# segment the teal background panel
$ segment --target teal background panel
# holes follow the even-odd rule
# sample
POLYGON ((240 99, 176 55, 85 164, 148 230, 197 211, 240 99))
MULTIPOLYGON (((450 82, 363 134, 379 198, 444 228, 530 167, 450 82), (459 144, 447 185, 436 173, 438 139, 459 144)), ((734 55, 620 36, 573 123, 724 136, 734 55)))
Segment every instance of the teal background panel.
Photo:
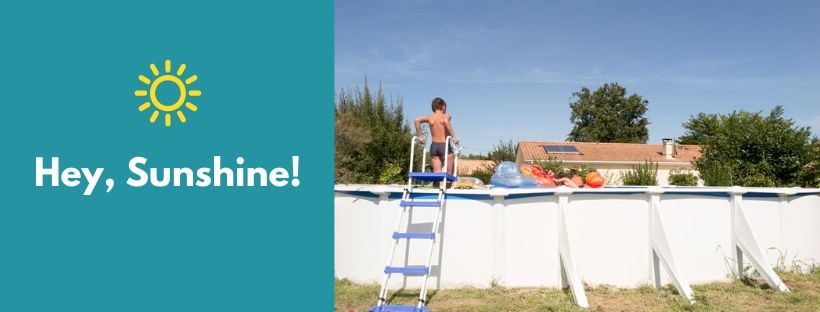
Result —
MULTIPOLYGON (((0 152, 0 311, 218 311, 331 310, 333 305, 333 1, 247 3, 243 2, 25 2, 5 3, 0 13, 2 67, 0 73, 2 148, 0 152), (291 156, 300 155, 299 187, 128 187, 128 161, 137 155, 148 158, 147 167, 212 167, 215 154, 222 157, 222 166, 236 168, 235 157, 245 157, 244 167, 291 168, 291 156), (149 122, 151 109, 141 112, 136 108, 146 100, 133 92, 147 87, 136 78, 141 74, 153 78, 148 65, 154 62, 162 73, 165 59, 170 59, 174 70, 183 62, 188 66, 183 76, 195 74, 200 78, 190 86, 203 91, 201 97, 188 97, 200 109, 186 113, 187 124, 174 119, 171 127, 149 122), (35 187, 35 159, 60 156, 60 167, 104 168, 103 177, 91 196, 83 196, 84 182, 78 187, 51 187, 47 176, 45 187, 35 187), (110 193, 105 193, 104 179, 113 178, 116 184, 110 193)), ((178 90, 163 83, 158 89, 158 98, 167 103, 178 97, 178 90)))

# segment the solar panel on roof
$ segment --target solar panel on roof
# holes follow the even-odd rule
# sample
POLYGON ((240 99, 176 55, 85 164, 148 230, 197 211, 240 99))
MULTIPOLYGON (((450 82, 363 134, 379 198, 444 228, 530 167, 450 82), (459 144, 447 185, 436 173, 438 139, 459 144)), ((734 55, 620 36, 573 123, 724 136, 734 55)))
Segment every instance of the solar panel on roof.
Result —
POLYGON ((544 148, 547 153, 558 154, 578 154, 579 152, 576 147, 577 146, 572 145, 558 144, 547 144, 549 145, 544 145, 544 148))
POLYGON ((545 145, 544 148, 545 149, 547 153, 559 153, 563 151, 563 150, 560 145, 545 145))

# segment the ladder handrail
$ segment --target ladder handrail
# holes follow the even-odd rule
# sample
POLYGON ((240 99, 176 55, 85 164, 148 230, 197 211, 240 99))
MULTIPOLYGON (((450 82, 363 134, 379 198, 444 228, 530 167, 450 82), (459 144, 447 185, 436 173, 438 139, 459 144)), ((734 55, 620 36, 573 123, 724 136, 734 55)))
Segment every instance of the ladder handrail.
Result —
MULTIPOLYGON (((415 155, 415 147, 416 143, 420 140, 418 136, 414 136, 411 138, 410 149, 410 158, 408 168, 408 172, 413 172, 414 159, 415 155)), ((454 158, 454 176, 458 175, 457 168, 458 170, 458 160, 461 148, 460 149, 460 144, 454 144, 455 146, 453 150, 454 158)), ((422 161, 421 168, 421 172, 426 172, 426 155, 428 151, 426 143, 423 148, 422 161)), ((445 155, 449 155, 450 149, 450 142, 452 142, 452 136, 447 136, 445 140, 445 155)), ((445 156, 444 163, 442 167, 442 172, 447 172, 448 167, 448 163, 445 156)), ((408 186, 411 186, 412 179, 408 177, 408 186)))
MULTIPOLYGON (((413 171, 414 160, 415 152, 415 146, 416 142, 420 140, 418 136, 414 136, 411 138, 410 151, 410 159, 408 169, 408 173, 413 171)), ((422 157, 421 172, 426 172, 426 154, 429 152, 426 144, 423 146, 422 157)), ((412 179, 408 178, 408 188, 410 185, 412 179)))
MULTIPOLYGON (((428 250, 426 265, 427 269, 431 269, 433 252, 440 238, 440 220, 442 217, 443 210, 446 206, 446 187, 444 188, 440 188, 438 194, 438 199, 440 203, 436 213, 435 219, 434 219, 432 232, 436 234, 430 242, 430 246, 428 250)), ((428 287, 429 277, 429 272, 424 278, 423 284, 420 290, 419 298, 416 307, 419 309, 426 305, 428 287)))
MULTIPOLYGON (((411 138, 410 151, 410 156, 408 172, 413 172, 413 164, 414 160, 415 148, 416 141, 420 140, 419 139, 418 136, 414 136, 411 138)), ((412 178, 408 176, 408 180, 407 185, 408 189, 410 186, 411 188, 412 178)))
MULTIPOLYGON (((447 173, 448 166, 447 155, 449 155, 450 142, 452 141, 452 136, 447 136, 445 140, 445 159, 444 164, 441 171, 447 173)), ((458 176, 458 171, 457 173, 458 165, 458 155, 460 151, 460 144, 455 144, 453 155, 454 153, 454 172, 453 176, 458 176)), ((444 182, 446 183, 446 177, 444 182)))

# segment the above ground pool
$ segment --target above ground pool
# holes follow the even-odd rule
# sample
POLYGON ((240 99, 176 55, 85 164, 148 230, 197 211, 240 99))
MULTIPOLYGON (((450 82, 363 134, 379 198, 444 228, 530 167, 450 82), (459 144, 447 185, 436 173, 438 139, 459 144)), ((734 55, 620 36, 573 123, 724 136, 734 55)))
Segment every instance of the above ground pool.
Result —
MULTIPOLYGON (((820 261, 820 189, 783 188, 697 187, 609 187, 599 189, 559 188, 543 188, 448 190, 446 206, 441 220, 440 239, 433 256, 429 286, 434 288, 473 287, 490 287, 494 283, 509 287, 555 287, 572 286, 573 281, 593 285, 605 284, 620 287, 673 284, 684 285, 728 280, 753 268, 807 269, 820 261), (743 257, 743 269, 738 272, 737 257, 743 257)), ((400 208, 398 204, 404 185, 335 185, 335 276, 361 283, 378 282, 382 277, 386 258, 393 242, 391 237, 400 208)), ((395 259, 407 266, 424 263, 426 243, 409 241, 400 245, 395 259)), ((432 232, 433 209, 416 208, 409 212, 410 224, 405 232, 432 232)), ((410 276, 391 279, 391 287, 418 288, 420 279, 410 276)), ((435 198, 436 189, 414 189, 418 196, 435 198)), ((773 272, 768 281, 777 289, 782 284, 773 272)))

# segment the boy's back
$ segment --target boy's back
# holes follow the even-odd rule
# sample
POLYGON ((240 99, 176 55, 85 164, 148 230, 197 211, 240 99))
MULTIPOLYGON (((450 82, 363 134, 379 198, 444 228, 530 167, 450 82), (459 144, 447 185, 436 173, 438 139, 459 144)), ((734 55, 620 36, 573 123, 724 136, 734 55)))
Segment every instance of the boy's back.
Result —
POLYGON ((432 141, 432 142, 437 143, 445 143, 447 135, 453 135, 447 132, 447 127, 452 117, 448 114, 439 111, 433 114, 432 114, 427 117, 427 121, 429 125, 432 141))
POLYGON ((435 172, 439 172, 442 168, 442 164, 446 161, 449 174, 453 175, 453 150, 452 148, 447 151, 446 144, 447 135, 452 137, 452 143, 458 144, 458 140, 451 126, 451 116, 446 113, 446 102, 440 98, 435 98, 432 103, 433 114, 416 118, 415 123, 416 131, 420 142, 424 144, 424 136, 421 127, 421 123, 428 123, 432 140, 430 148, 430 152, 432 159, 431 163, 435 172))

